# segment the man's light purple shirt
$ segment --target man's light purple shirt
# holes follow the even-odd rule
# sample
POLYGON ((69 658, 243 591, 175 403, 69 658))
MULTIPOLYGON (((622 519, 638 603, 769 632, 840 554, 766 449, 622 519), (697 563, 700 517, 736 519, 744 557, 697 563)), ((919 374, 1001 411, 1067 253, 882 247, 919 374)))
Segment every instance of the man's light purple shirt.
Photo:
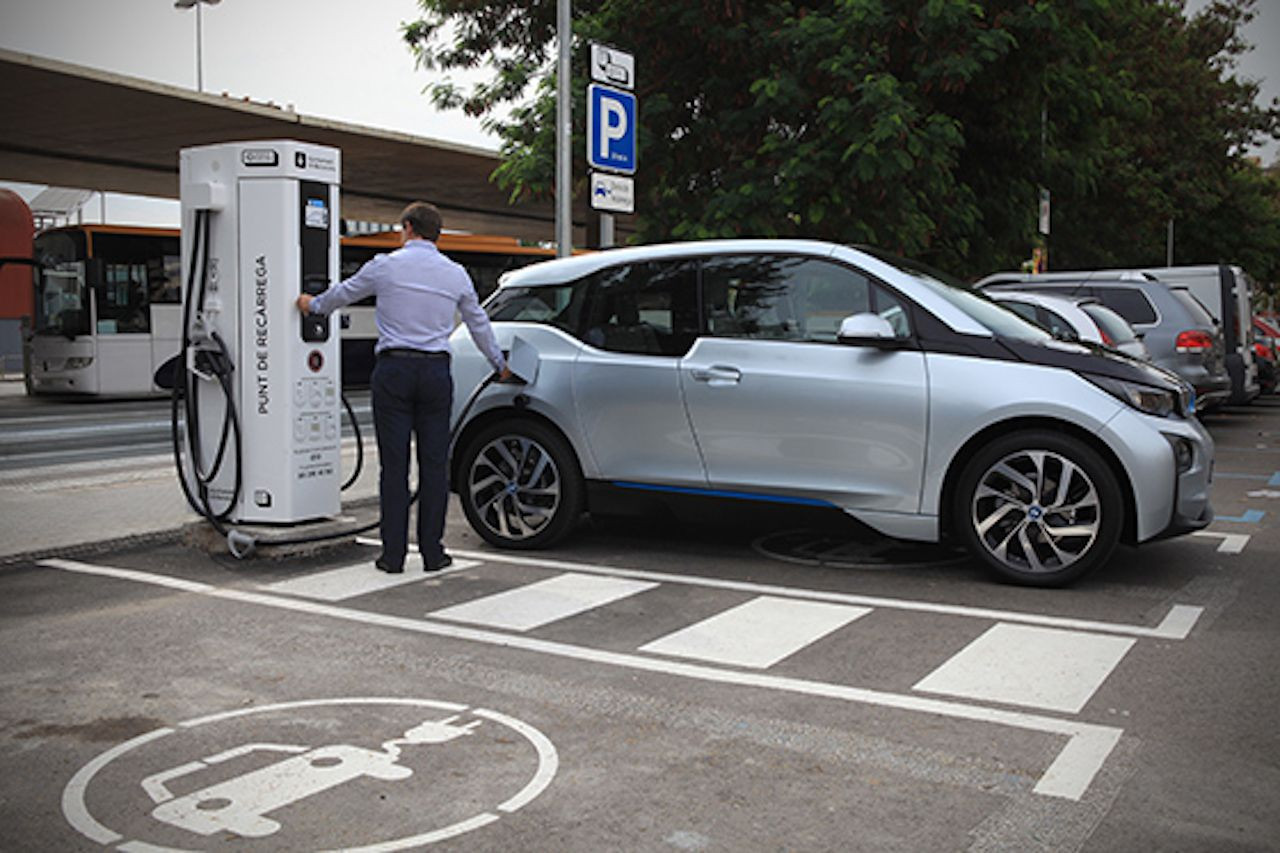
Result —
POLYGON ((371 295, 376 297, 375 319, 379 334, 375 352, 391 348, 405 348, 424 351, 450 351, 448 340, 455 326, 455 313, 460 314, 474 341, 497 371, 502 371, 505 361, 465 268, 440 253, 435 244, 423 239, 410 239, 398 250, 372 258, 354 275, 314 298, 310 305, 311 313, 327 314, 371 295))

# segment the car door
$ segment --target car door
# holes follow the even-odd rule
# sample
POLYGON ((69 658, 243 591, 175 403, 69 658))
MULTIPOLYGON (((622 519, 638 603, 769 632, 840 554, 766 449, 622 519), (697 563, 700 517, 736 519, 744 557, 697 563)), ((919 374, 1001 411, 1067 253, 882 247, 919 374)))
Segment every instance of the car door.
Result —
POLYGON ((924 355, 918 349, 843 345, 835 340, 842 318, 868 311, 887 319, 904 342, 911 338, 909 304, 857 270, 820 258, 773 255, 741 255, 708 259, 702 268, 702 305, 705 333, 680 362, 680 378, 689 415, 711 487, 738 492, 826 500, 845 507, 909 513, 918 511, 925 456, 928 392, 924 355))
POLYGON ((689 348, 698 332, 696 263, 684 261, 647 261, 614 266, 591 276, 578 335, 585 342, 573 366, 573 393, 577 418, 600 479, 610 481, 674 484, 702 488, 707 482, 683 403, 678 360, 689 348))

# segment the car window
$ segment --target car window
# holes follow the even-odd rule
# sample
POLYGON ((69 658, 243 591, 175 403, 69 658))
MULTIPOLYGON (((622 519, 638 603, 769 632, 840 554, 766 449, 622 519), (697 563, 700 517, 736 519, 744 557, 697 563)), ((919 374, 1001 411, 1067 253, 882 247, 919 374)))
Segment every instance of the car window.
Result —
POLYGON ((1092 289, 1093 293, 1102 303, 1116 312, 1132 325, 1154 324, 1158 318, 1154 308, 1143 293, 1135 288, 1095 286, 1092 289))
POLYGON ((842 320, 852 314, 874 312, 889 322, 897 336, 909 337, 911 328, 907 303, 856 270, 821 259, 788 256, 748 255, 705 259, 702 272, 704 315, 708 334, 723 337, 834 343, 842 320))
POLYGON ((587 288, 585 280, 564 285, 533 287, 518 287, 499 289, 484 305, 491 320, 542 323, 560 328, 576 335, 587 288))
POLYGON ((1137 340, 1136 334, 1128 322, 1118 314, 1105 306, 1097 304, 1084 304, 1079 307, 1108 335, 1114 345, 1129 343, 1137 340))
POLYGON ((1030 321, 1043 325, 1043 318, 1037 315, 1037 310, 1035 306, 1031 304, 1009 300, 997 300, 1000 305, 1012 311, 1022 317, 1030 321))
POLYGON ((1173 287, 1170 291, 1175 300, 1186 308, 1195 322, 1201 326, 1212 327, 1216 322, 1209 311, 1199 299, 1185 287, 1173 287))
POLYGON ((580 325, 579 337, 593 346, 611 351, 654 355, 677 356, 688 352, 699 332, 697 305, 697 264, 691 261, 626 263, 591 275, 584 318, 580 325))
POLYGON ((1079 333, 1065 318, 1053 311, 1045 308, 1041 308, 1042 316, 1042 325, 1056 336, 1068 338, 1078 337, 1079 333))

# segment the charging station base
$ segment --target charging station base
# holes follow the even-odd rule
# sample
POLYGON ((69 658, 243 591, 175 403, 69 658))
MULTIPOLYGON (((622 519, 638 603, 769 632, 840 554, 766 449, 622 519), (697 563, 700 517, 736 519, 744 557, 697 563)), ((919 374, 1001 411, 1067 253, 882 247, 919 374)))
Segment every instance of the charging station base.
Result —
MULTIPOLYGON (((255 543, 252 553, 245 557, 278 561, 325 552, 352 545, 359 534, 357 530, 377 521, 379 517, 379 503, 376 497, 344 502, 342 516, 289 525, 240 523, 226 526, 252 539, 255 543), (314 541, 272 545, 273 540, 315 539, 330 536, 314 541)), ((180 540, 185 546, 212 556, 236 556, 229 546, 227 537, 218 532, 211 523, 203 519, 188 524, 182 528, 180 540)))

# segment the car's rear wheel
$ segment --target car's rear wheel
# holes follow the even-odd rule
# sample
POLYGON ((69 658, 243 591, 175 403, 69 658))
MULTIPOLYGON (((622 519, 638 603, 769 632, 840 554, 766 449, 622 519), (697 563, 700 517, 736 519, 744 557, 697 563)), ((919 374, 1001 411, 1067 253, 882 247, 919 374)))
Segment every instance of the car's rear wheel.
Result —
POLYGON ((1070 583, 1107 561, 1119 540, 1124 503, 1116 475, 1096 451, 1072 436, 1035 430, 1009 434, 986 445, 969 462, 960 478, 954 510, 954 519, 970 551, 1002 577, 1025 585, 1054 586, 1070 583))
POLYGON ((459 468, 462 478, 458 489, 465 514, 472 527, 489 543, 503 548, 530 549, 549 547, 571 531, 582 514, 584 486, 576 459, 567 443, 551 429, 530 419, 490 424, 473 436, 462 449, 459 468))

